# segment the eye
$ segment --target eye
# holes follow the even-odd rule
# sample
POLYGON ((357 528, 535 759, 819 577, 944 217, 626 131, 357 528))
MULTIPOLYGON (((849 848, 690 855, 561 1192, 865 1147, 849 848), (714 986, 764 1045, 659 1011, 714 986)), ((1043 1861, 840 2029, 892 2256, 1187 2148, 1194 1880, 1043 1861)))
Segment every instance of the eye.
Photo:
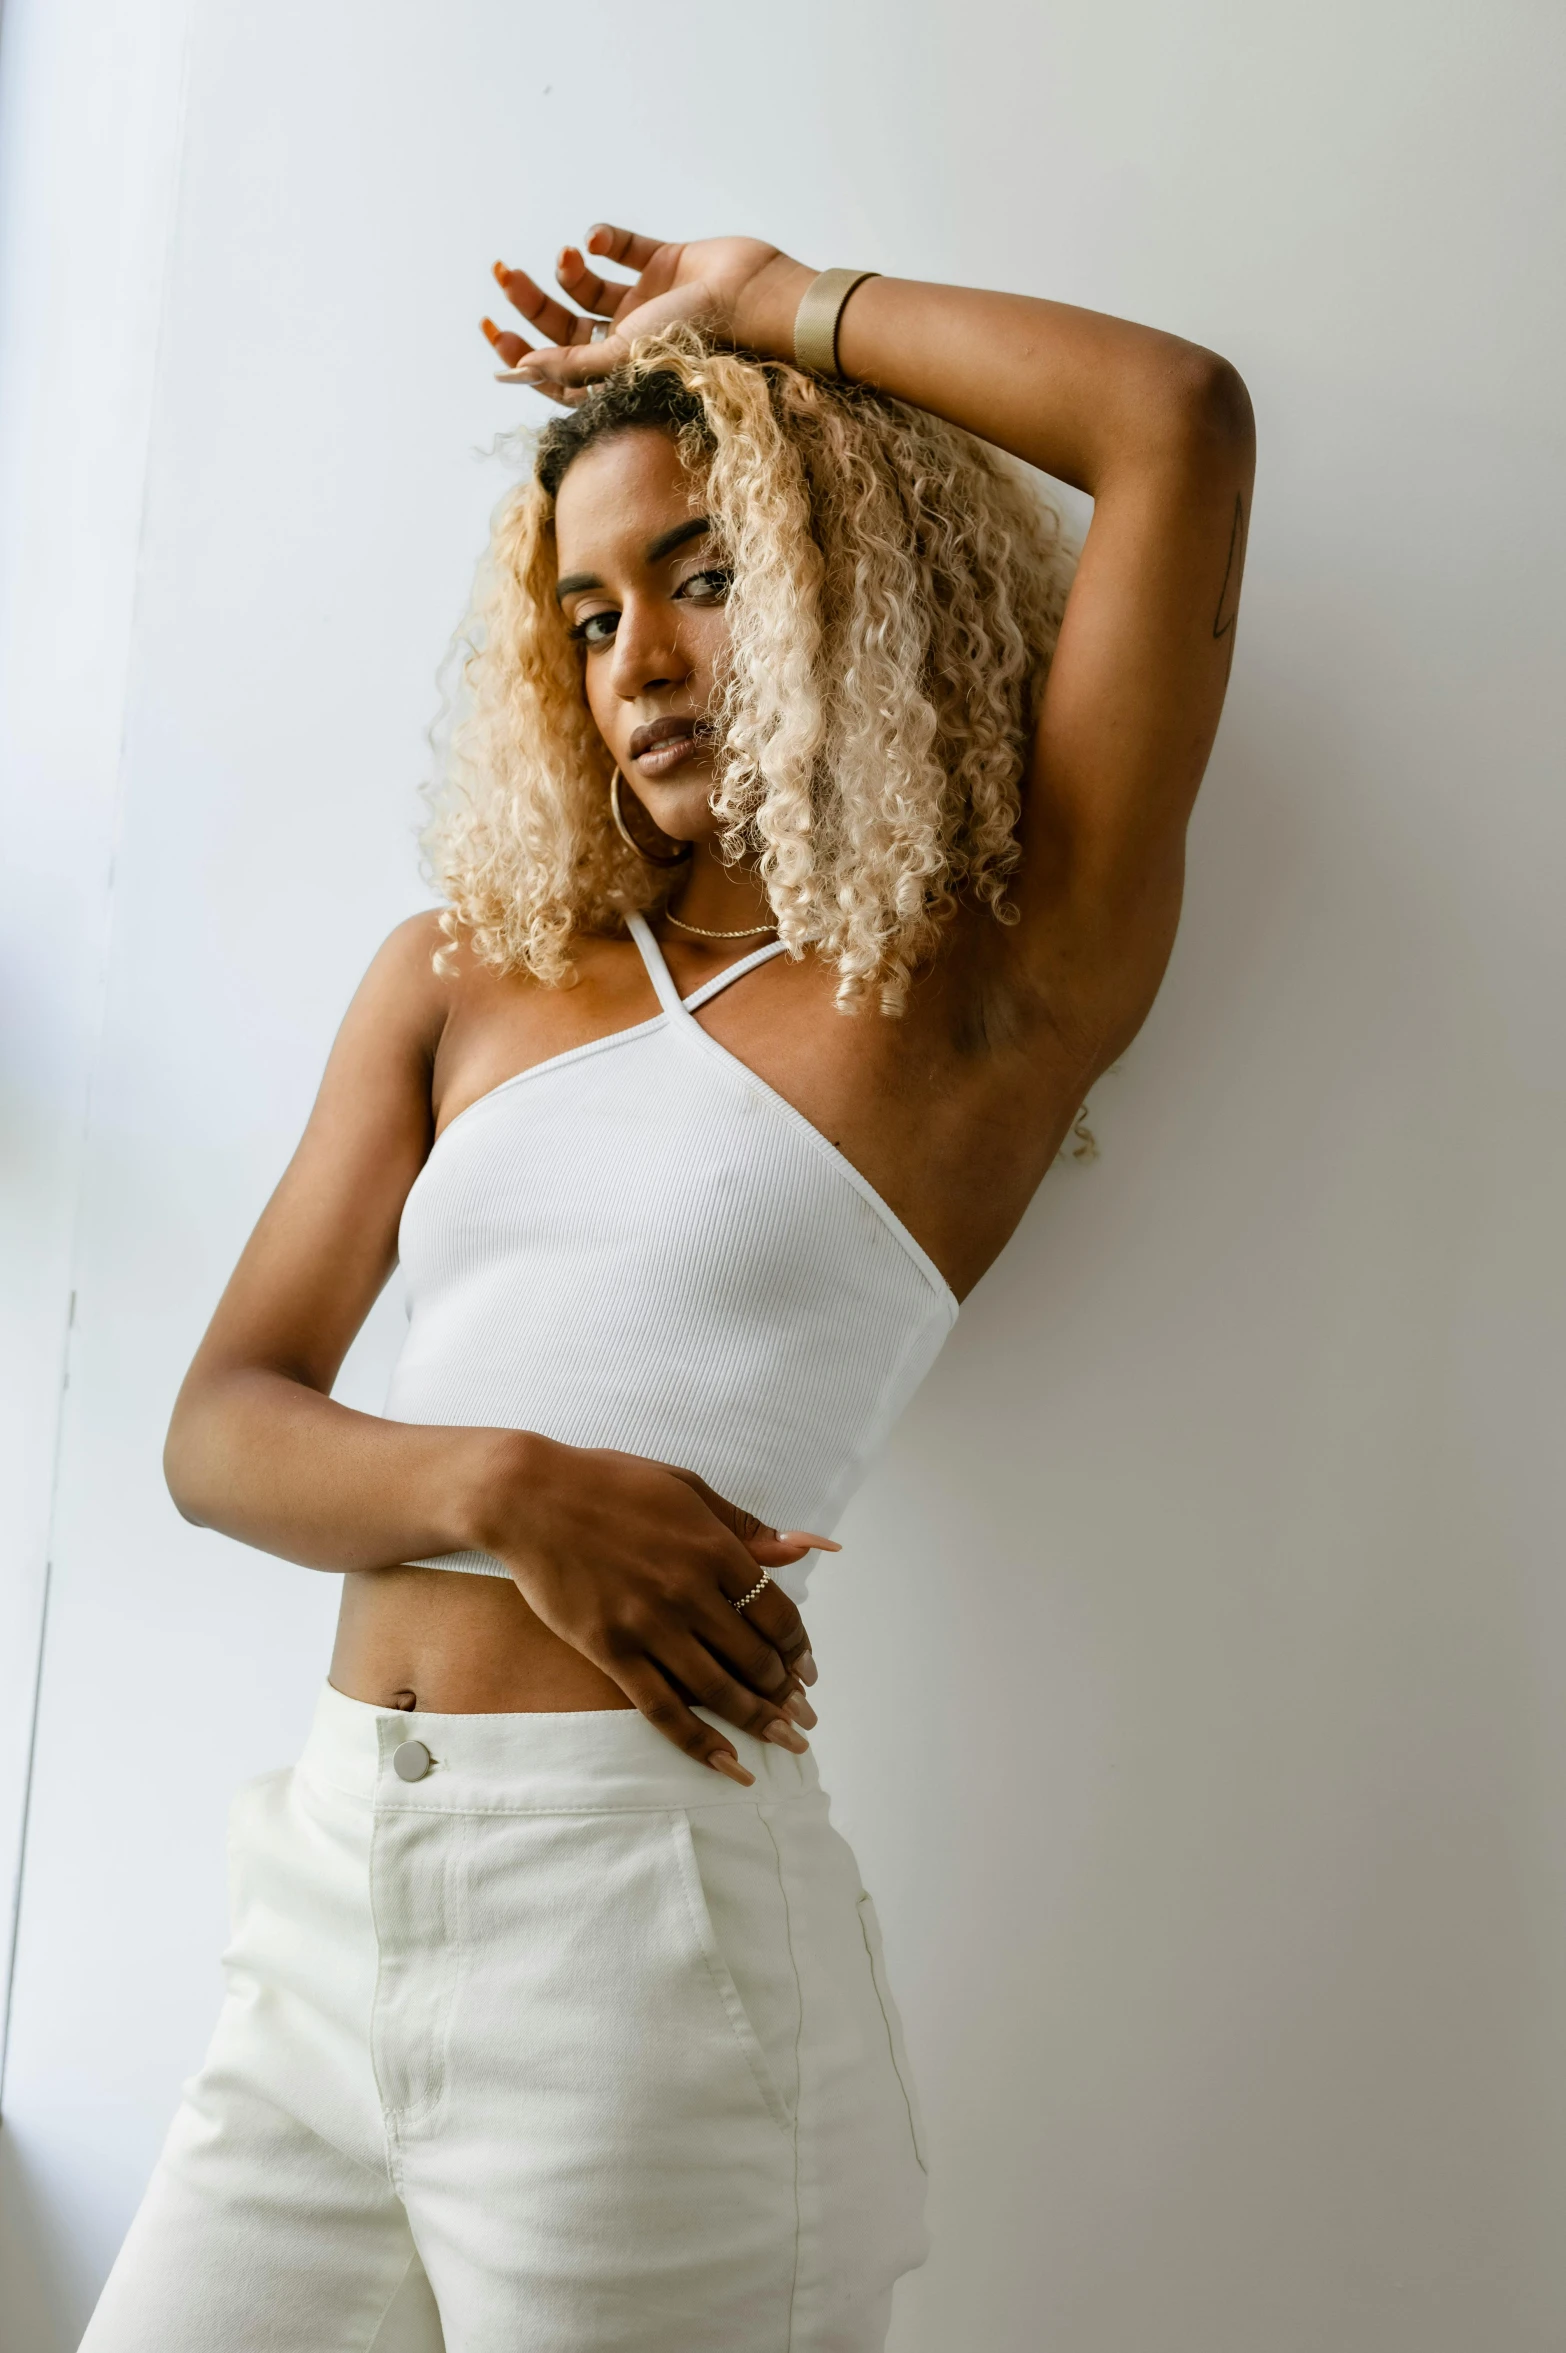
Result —
POLYGON ((733 573, 728 567, 715 566, 705 568, 687 577, 676 593, 687 600, 700 604, 716 604, 724 601, 732 584, 733 573))
POLYGON ((568 634, 572 640, 590 647, 605 645, 612 641, 618 621, 618 614, 609 610, 592 613, 570 628, 568 634))

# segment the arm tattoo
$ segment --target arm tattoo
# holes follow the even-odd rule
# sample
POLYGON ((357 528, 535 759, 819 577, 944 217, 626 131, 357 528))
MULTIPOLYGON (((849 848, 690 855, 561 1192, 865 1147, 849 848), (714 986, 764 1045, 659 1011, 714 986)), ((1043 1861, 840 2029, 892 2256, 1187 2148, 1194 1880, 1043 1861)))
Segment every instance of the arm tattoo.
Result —
POLYGON ((1212 635, 1215 640, 1221 639, 1231 632, 1237 615, 1239 596, 1239 579, 1243 560, 1245 533, 1245 521, 1242 496, 1237 493, 1235 502, 1226 567, 1212 627, 1212 635), (1230 596, 1231 580, 1234 586, 1232 602, 1230 596))

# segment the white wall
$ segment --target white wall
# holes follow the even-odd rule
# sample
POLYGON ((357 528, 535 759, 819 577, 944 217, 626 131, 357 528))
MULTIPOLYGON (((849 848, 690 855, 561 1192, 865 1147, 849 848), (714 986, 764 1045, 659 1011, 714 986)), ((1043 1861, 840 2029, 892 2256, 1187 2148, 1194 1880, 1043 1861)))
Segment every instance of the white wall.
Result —
MULTIPOLYGON (((133 23, 88 0, 6 0, 0 39, 0 785, 5 818, 0 893, 0 1494, 6 1499, 0 1590, 0 2052, 4 2038, 71 1313, 90 1077, 103 1010, 111 868, 119 802, 121 741, 158 331, 172 211, 184 13, 174 0, 146 0, 133 23)), ((13 2237, 25 2225, 12 2194, 15 2142, 0 2132, 0 2341, 33 2299, 13 2237)))
MULTIPOLYGON (((597 213, 673 230, 764 232, 806 257, 1044 291, 1173 327, 1234 357, 1257 401, 1262 459, 1235 682, 1194 838, 1188 915, 1159 1007, 1094 1107, 1103 1160, 1053 1175, 864 1495, 810 1615, 823 1665, 821 1758, 881 1903, 936 2146, 932 2263, 900 2291, 895 2352, 1542 2353, 1566 2336, 1565 1616, 1551 1546, 1561 1353, 1560 224, 1562 19, 1530 1, 1290 0, 1243 12, 1215 0, 682 8, 190 4, 188 68, 174 0, 101 72, 85 141, 70 75, 118 21, 106 0, 7 0, 3 109, 35 124, 1 182, 13 415, 2 459, 32 555, 4 620, 13 823, 42 879, 7 901, 8 1043, 22 1142, 6 1168, 25 1309, 8 1344, 20 1517, 6 1571, 7 1824, 18 1816, 45 1537, 53 1562, 0 2170, 11 2353, 72 2346, 214 2012, 226 1792, 297 1744, 324 1661, 335 1585, 183 1527, 160 1489, 157 1453, 171 1395, 223 1276, 295 1136, 341 1004, 381 932, 421 898, 411 841, 432 675, 499 481, 472 453, 517 412, 473 333, 494 253, 539 264, 597 213), (49 1468, 71 1286, 78 1295, 52 1515, 49 1468), (94 1006, 116 799, 120 809, 100 1038, 94 1006)), ((395 1326, 390 1300, 361 1345, 350 1386, 373 1404, 395 1326)))

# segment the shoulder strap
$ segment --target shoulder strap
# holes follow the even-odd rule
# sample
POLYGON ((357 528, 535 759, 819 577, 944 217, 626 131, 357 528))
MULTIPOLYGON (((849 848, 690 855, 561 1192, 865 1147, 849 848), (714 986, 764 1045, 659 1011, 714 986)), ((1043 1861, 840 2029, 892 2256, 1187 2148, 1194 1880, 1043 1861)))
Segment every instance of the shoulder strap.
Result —
POLYGON ((780 940, 773 940, 735 962, 682 1001, 685 1010, 690 1014, 756 967, 784 952, 784 943, 780 940))
POLYGON ((649 978, 666 1013, 677 1014, 683 1011, 682 1001, 657 942, 643 916, 635 911, 627 915, 627 927, 640 953, 649 978))
POLYGON ((727 967, 687 998, 682 999, 653 933, 643 917, 633 912, 627 916, 628 929, 638 948, 662 1007, 670 1015, 689 1015, 749 971, 785 951, 781 940, 771 941, 727 967))

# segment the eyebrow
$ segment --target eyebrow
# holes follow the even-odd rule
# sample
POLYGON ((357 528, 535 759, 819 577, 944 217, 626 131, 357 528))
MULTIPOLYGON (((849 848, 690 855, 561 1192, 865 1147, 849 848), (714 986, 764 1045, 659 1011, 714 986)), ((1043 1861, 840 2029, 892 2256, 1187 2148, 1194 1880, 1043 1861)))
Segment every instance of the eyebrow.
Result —
MULTIPOLYGON (((700 516, 688 520, 655 537, 646 547, 643 557, 648 564, 656 564, 685 544, 710 532, 713 528, 711 518, 700 516)), ((592 573, 575 573, 561 577, 557 584, 555 592, 557 603, 572 594, 603 587, 600 578, 592 573)))

